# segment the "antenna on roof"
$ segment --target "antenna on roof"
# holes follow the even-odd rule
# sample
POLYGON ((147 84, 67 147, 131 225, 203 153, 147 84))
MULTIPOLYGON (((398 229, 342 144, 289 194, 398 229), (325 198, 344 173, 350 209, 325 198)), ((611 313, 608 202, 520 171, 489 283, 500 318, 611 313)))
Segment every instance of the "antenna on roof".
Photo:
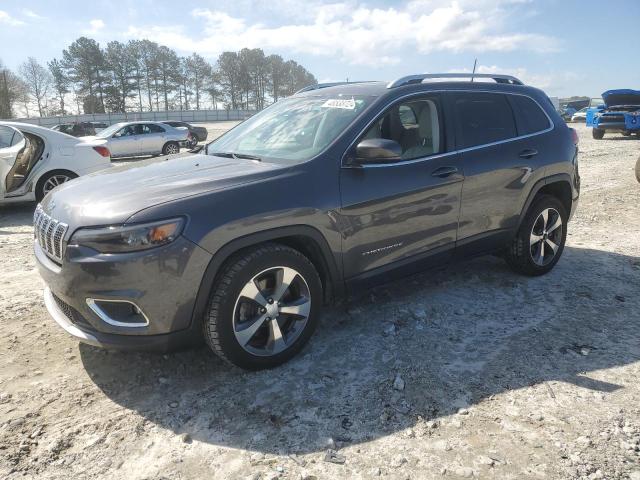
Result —
POLYGON ((474 63, 473 70, 471 76, 471 83, 472 81, 473 83, 476 70, 477 62, 477 58, 475 58, 474 63))

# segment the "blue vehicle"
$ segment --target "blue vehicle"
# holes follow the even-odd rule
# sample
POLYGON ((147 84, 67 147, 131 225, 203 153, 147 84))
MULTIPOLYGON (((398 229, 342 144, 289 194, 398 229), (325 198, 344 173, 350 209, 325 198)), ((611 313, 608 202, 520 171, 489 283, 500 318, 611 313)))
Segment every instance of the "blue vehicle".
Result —
POLYGON ((592 127, 592 134, 594 139, 603 139, 605 132, 616 132, 628 136, 634 133, 640 136, 640 90, 622 89, 605 91, 602 95, 605 104, 587 110, 586 125, 592 127))

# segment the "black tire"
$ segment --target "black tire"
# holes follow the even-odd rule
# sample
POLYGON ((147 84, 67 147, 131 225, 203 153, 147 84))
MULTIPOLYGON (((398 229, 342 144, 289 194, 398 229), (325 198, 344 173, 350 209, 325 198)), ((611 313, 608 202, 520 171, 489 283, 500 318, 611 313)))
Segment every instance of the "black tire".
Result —
POLYGON ((177 142, 168 142, 163 146, 162 153, 163 155, 167 155, 172 154, 179 153, 180 149, 179 143, 177 142), (175 151, 171 151, 174 150, 175 148, 175 151))
POLYGON ((47 189, 47 183, 50 179, 66 177, 67 179, 58 183, 64 183, 68 181, 78 177, 78 175, 73 172, 64 170, 53 170, 55 171, 48 172, 41 176, 36 185, 35 193, 36 200, 39 204, 50 190, 47 189))
POLYGON ((597 128, 593 128, 592 131, 592 135, 594 139, 598 139, 598 140, 603 138, 605 133, 605 130, 597 128))
MULTIPOLYGON (((313 264, 301 253, 289 247, 273 243, 267 244, 241 251, 228 261, 214 283, 206 315, 203 322, 203 331, 206 342, 213 351, 226 362, 248 370, 257 370, 275 367, 287 361, 297 354, 307 342, 317 326, 318 316, 322 301, 322 285, 318 274, 313 264), (235 315, 239 313, 240 292, 257 274, 279 267, 288 267, 296 271, 308 287, 310 310, 305 324, 295 340, 282 351, 272 355, 259 355, 253 354, 240 344, 234 332, 235 315)), ((260 328, 268 328, 268 323, 264 322, 260 328)))
MULTIPOLYGON (((550 195, 540 195, 533 202, 526 214, 517 233, 507 251, 505 257, 506 262, 515 272, 529 276, 537 276, 545 274, 551 270, 561 257, 566 241, 568 215, 564 206, 560 200, 550 195), (547 209, 551 209, 558 213, 562 222, 560 235, 552 239, 550 234, 548 239, 556 241, 558 248, 553 257, 543 265, 536 263, 532 251, 536 248, 530 244, 530 239, 534 230, 534 225, 538 225, 540 215, 547 209)), ((544 239, 542 243, 548 245, 544 239)))
POLYGON ((639 157, 636 163, 635 169, 635 173, 637 181, 640 182, 640 157, 639 157))

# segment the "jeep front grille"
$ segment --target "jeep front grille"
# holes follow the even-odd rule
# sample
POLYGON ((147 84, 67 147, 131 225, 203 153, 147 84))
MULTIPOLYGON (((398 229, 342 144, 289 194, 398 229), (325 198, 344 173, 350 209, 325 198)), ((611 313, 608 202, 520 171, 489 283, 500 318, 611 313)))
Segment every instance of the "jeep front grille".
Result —
POLYGON ((67 224, 59 222, 44 212, 40 204, 38 205, 34 214, 34 236, 36 240, 45 253, 51 258, 60 263, 62 262, 64 251, 64 237, 68 228, 67 224))

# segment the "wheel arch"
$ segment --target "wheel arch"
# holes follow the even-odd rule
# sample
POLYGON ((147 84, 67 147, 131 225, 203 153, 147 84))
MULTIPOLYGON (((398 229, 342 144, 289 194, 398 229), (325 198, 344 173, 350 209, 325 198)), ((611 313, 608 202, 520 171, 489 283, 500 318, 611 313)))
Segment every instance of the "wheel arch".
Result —
POLYGON ((280 243, 299 251, 311 261, 318 272, 322 283, 325 302, 329 302, 335 298, 344 295, 345 290, 344 283, 337 266, 335 257, 323 235, 314 227, 303 225, 297 225, 272 229, 244 236, 227 243, 214 254, 205 271, 197 294, 192 317, 192 322, 196 322, 204 316, 209 299, 211 290, 218 275, 228 260, 240 251, 266 243, 280 243))
POLYGON ((516 231, 520 226, 529 208, 537 196, 544 194, 549 194, 559 199, 562 203, 566 210, 567 214, 570 214, 573 201, 573 193, 571 185, 571 178, 567 173, 562 173, 541 180, 536 183, 531 190, 520 214, 516 231))
POLYGON ((36 176, 32 181, 32 190, 35 195, 37 195, 38 190, 42 185, 46 178, 54 174, 68 174, 72 175, 76 178, 80 176, 78 173, 71 170, 67 168, 55 168, 43 171, 36 176))

